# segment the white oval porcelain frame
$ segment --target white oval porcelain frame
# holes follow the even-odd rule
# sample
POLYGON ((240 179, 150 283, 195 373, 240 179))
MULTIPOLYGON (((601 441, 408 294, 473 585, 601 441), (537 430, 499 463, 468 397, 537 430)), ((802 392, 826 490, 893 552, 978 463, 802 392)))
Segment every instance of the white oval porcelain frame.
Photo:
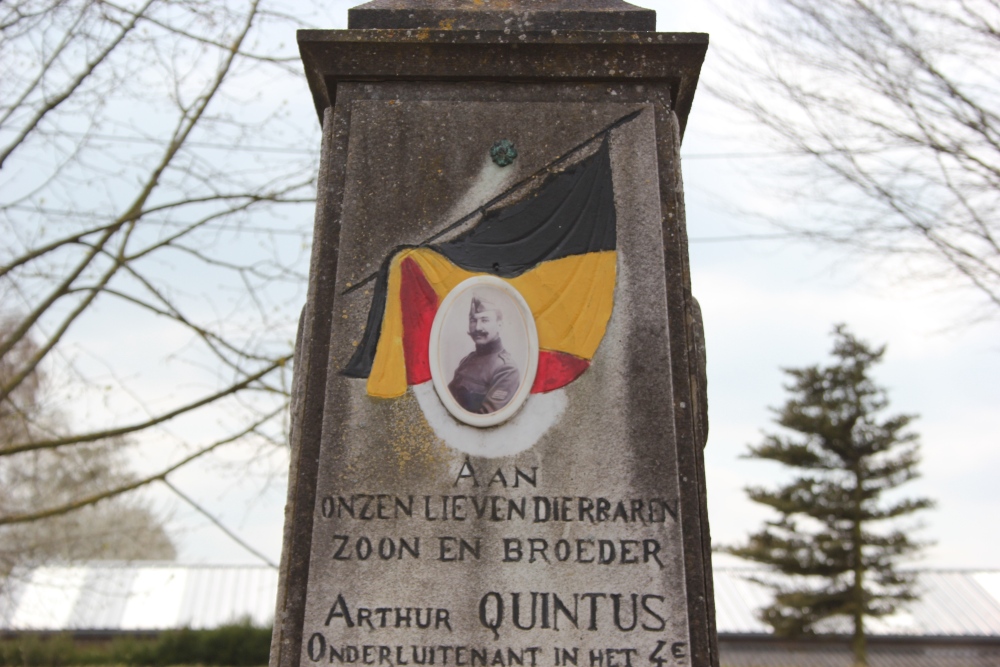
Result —
MULTIPOLYGON (((537 329, 532 312, 521 294, 509 283, 497 277, 483 275, 466 279, 449 292, 438 309, 432 325, 428 351, 432 381, 439 399, 453 417, 463 423, 480 428, 493 426, 503 423, 515 415, 529 396, 537 371, 539 351, 537 329), (468 412, 455 400, 448 388, 450 378, 445 377, 445 372, 441 365, 440 347, 443 323, 455 302, 475 287, 488 287, 498 289, 513 301, 518 311, 518 318, 526 330, 528 349, 527 367, 513 399, 505 406, 491 414, 476 414, 468 412)), ((505 327, 511 318, 505 314, 505 327)))

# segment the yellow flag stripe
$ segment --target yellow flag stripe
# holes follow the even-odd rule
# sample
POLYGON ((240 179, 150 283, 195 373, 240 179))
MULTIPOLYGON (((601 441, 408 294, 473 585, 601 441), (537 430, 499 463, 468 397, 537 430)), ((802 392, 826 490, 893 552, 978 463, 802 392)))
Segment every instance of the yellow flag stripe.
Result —
POLYGON ((403 326, 400 299, 401 273, 398 266, 405 252, 399 254, 392 260, 388 276, 386 304, 374 360, 367 382, 367 391, 369 395, 385 398, 397 397, 405 393, 406 385, 405 359, 403 349, 403 326))
MULTIPOLYGON (((591 360, 603 338, 611 314, 616 276, 616 251, 602 251, 567 257, 545 262, 517 277, 508 280, 523 296, 535 318, 540 348, 568 353, 591 360)), ((417 263, 440 300, 463 281, 472 276, 487 274, 468 271, 456 266, 442 255, 428 248, 402 250, 390 264, 385 312, 372 370, 366 387, 370 395, 387 398, 400 396, 406 391, 406 374, 403 344, 402 310, 400 300, 401 262, 408 257, 417 263)))
POLYGON ((511 284, 522 294, 534 314, 540 348, 570 353, 585 359, 591 359, 603 338, 611 313, 616 273, 616 251, 604 251, 562 258, 543 263, 534 269, 510 280, 511 284))

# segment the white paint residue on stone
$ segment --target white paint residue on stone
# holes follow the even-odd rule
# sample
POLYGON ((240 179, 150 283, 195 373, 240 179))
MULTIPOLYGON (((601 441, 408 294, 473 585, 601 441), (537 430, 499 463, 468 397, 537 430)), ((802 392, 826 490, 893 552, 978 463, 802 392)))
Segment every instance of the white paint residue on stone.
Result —
POLYGON ((484 429, 466 425, 459 422, 450 414, 441 402, 430 381, 410 387, 428 422, 438 437, 451 447, 467 454, 489 458, 496 458, 516 454, 532 447, 553 426, 559 421, 568 404, 564 389, 531 395, 518 414, 500 426, 484 429))
MULTIPOLYGON (((488 150, 484 150, 485 156, 479 171, 471 185, 442 218, 447 224, 474 211, 504 191, 514 182, 514 178, 518 172, 514 165, 502 168, 493 163, 488 154, 488 150)), ((467 231, 469 227, 479 222, 480 217, 476 216, 463 225, 444 236, 437 241, 445 241, 467 231)))

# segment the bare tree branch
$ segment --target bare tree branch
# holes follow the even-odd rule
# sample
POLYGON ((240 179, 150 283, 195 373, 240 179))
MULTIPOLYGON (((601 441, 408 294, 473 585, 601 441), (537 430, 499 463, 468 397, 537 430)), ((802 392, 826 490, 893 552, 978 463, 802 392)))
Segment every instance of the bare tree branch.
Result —
POLYGON ((16 515, 0 516, 0 526, 37 521, 63 515, 120 495, 133 491, 158 481, 166 482, 166 476, 190 463, 224 445, 234 442, 252 432, 266 422, 279 414, 285 408, 284 407, 267 415, 237 434, 204 447, 155 474, 144 477, 123 485, 84 497, 62 505, 34 512, 16 515))
MULTIPOLYGON (((141 17, 156 0, 147 0, 146 4, 134 15, 132 19, 106 47, 79 72, 66 88, 54 96, 48 97, 45 104, 37 111, 32 119, 24 125, 22 129, 8 145, 0 151, 0 168, 2 168, 8 157, 16 150, 47 115, 68 99, 93 72, 121 43, 134 28, 141 17)), ((35 88, 34 84, 31 89, 35 88)))
POLYGON ((165 478, 162 478, 162 483, 167 486, 170 490, 226 534, 231 539, 250 553, 261 560, 272 568, 277 569, 278 565, 259 551, 255 549, 226 526, 207 510, 187 495, 182 492, 165 478))
MULTIPOLYGON (((284 412, 288 397, 288 369, 304 284, 318 143, 314 114, 307 104, 287 106, 284 99, 308 99, 292 36, 300 21, 264 5, 272 0, 113 0, 12 0, 0 4, 0 76, 6 93, 0 101, 0 231, 8 242, 0 246, 0 525, 0 542, 37 522, 75 521, 99 507, 128 510, 130 494, 227 442, 249 462, 281 458, 286 442, 284 412), (127 472, 128 458, 141 465, 146 452, 169 453, 172 467, 139 479, 127 472), (63 461, 89 461, 89 470, 108 479, 59 482, 63 461), (128 437, 129 455, 111 464, 100 457, 118 451, 107 440, 128 437)), ((9 568, 8 550, 0 549, 0 578, 9 568)), ((49 534, 22 543, 54 547, 49 534)))
POLYGON ((56 448, 93 442, 134 433, 171 420, 179 416, 215 402, 223 397, 231 395, 250 386, 274 370, 285 365, 293 357, 289 355, 280 359, 262 370, 223 390, 171 411, 160 414, 153 418, 136 424, 95 432, 84 433, 62 438, 16 443, 0 448, 0 457, 9 456, 25 452, 56 448))
POLYGON ((912 255, 927 276, 946 276, 954 287, 971 289, 981 297, 983 317, 1000 317, 1000 76, 992 64, 1000 50, 1000 4, 992 0, 968 0, 945 4, 924 0, 834 0, 818 3, 803 0, 769 0, 755 17, 739 23, 757 50, 757 59, 727 55, 723 83, 708 86, 712 92, 741 110, 772 135, 775 148, 811 158, 813 168, 804 172, 798 164, 779 173, 780 189, 795 203, 797 220, 775 220, 783 228, 813 239, 841 244, 874 255, 912 255))

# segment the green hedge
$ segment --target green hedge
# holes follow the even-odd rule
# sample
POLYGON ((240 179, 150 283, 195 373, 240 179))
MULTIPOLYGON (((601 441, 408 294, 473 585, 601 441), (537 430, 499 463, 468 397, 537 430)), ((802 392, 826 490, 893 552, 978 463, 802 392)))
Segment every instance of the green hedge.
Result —
POLYGON ((153 638, 144 639, 129 637, 121 637, 105 642, 75 640, 68 634, 38 636, 32 635, 0 642, 0 667, 58 667, 73 665, 136 665, 162 667, 174 665, 214 665, 230 667, 250 667, 266 665, 268 661, 271 636, 271 628, 256 628, 246 622, 219 627, 214 630, 194 630, 186 629, 164 632, 153 638))

